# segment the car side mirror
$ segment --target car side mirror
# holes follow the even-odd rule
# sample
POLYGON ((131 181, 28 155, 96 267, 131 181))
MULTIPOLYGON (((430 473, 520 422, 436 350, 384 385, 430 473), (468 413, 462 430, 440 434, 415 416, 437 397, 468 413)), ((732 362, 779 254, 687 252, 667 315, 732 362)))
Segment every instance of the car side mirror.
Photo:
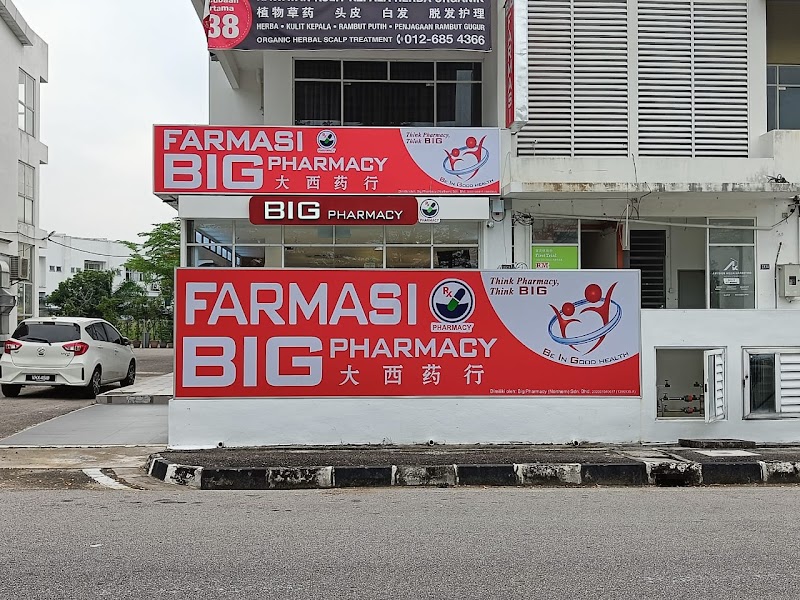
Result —
POLYGON ((125 346, 127 346, 131 345, 131 344, 130 340, 126 337, 122 337, 121 340, 121 344, 125 346))

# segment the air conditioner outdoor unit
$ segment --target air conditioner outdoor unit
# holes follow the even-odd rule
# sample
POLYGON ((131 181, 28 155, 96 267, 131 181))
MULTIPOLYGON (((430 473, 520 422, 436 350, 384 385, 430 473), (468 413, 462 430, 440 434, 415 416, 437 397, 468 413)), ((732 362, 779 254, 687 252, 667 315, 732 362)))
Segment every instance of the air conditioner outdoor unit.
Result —
POLYGON ((30 262, 28 258, 12 256, 9 261, 10 273, 10 277, 12 281, 29 280, 30 278, 30 262))
POLYGON ((160 291, 160 287, 159 283, 155 282, 150 284, 150 289, 155 292, 156 292, 160 291))

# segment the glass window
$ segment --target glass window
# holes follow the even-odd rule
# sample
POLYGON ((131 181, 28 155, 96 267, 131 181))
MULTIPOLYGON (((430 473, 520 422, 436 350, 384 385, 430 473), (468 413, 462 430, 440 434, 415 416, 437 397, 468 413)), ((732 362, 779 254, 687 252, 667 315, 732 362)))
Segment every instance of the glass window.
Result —
POLYGON ((19 69, 18 102, 18 127, 26 133, 32 136, 34 135, 35 93, 35 80, 24 71, 19 69))
POLYGON ((386 268, 422 268, 426 269, 431 268, 431 247, 397 247, 389 246, 386 250, 386 268))
POLYGON ((781 85, 800 85, 800 66, 794 65, 782 65, 778 67, 778 83, 781 85))
POLYGON ((800 87, 788 87, 782 85, 778 87, 778 128, 786 130, 796 129, 800 129, 800 87))
POLYGON ((349 126, 434 126, 434 85, 425 83, 354 83, 345 84, 344 95, 344 125, 349 126))
POLYGON ((265 244, 273 244, 280 245, 282 241, 281 236, 281 226, 258 225, 254 225, 245 220, 235 220, 236 244, 248 244, 252 245, 265 244))
POLYGON ((709 219, 708 223, 714 228, 709 228, 709 244, 753 244, 755 233, 753 229, 718 229, 725 226, 753 228, 755 223, 753 219, 709 219))
POLYGON ((341 62, 334 60, 295 60, 295 79, 341 79, 341 62))
POLYGON ((284 240, 285 244, 333 244, 333 226, 284 226, 284 240))
POLYGON ((108 341, 117 344, 121 344, 122 342, 121 335, 114 327, 107 323, 97 324, 97 325, 105 330, 108 341))
POLYGON ((289 246, 285 247, 284 258, 286 268, 334 268, 334 256, 333 245, 329 246, 289 246))
POLYGON ((334 268, 383 268, 383 246, 354 246, 354 247, 338 245, 334 247, 334 268))
POLYGON ((17 217, 18 221, 32 225, 35 224, 34 218, 35 196, 35 168, 22 162, 18 162, 18 213, 17 217))
POLYGON ((383 61, 344 61, 344 80, 373 81, 388 80, 388 64, 383 61))
POLYGON ((219 245, 207 245, 203 246, 189 246, 187 249, 187 265, 195 267, 228 267, 232 266, 232 251, 230 247, 219 245))
POLYGON ((461 268, 474 269, 478 268, 478 263, 477 248, 456 248, 436 247, 433 252, 434 258, 434 262, 433 267, 440 269, 459 269, 461 268))
POLYGON ((278 246, 244 246, 236 245, 237 266, 244 267, 258 267, 281 268, 282 247, 278 246))
POLYGON ((767 65, 767 130, 782 129, 800 129, 800 65, 767 65))
POLYGON ((402 80, 415 80, 434 81, 434 63, 430 62, 390 62, 390 79, 395 81, 402 80))
POLYGON ((336 126, 341 125, 341 82, 297 81, 295 85, 295 124, 299 126, 336 126))
POLYGON ((297 60, 295 66, 294 99, 296 125, 333 126, 340 125, 355 126, 481 126, 482 119, 481 64, 464 62, 380 61, 327 61, 297 60))
POLYGON ((775 365, 775 354, 749 354, 749 375, 750 409, 751 413, 772 413, 776 412, 775 365))
POLYGON ((104 329, 98 324, 93 324, 86 327, 86 331, 93 340, 100 341, 108 341, 107 335, 104 329))
POLYGON ((540 219, 538 218, 533 221, 532 234, 533 242, 538 243, 569 244, 578 244, 578 219, 540 219))
POLYGON ((734 309, 755 309, 755 246, 709 246, 710 286, 711 308, 734 309))
POLYGON ((449 244, 477 244, 479 239, 480 224, 475 222, 444 221, 433 225, 433 240, 434 244, 438 244, 442 243, 449 244))
POLYGON ((67 342, 72 341, 79 340, 81 336, 79 325, 72 323, 42 323, 31 322, 20 324, 11 336, 15 339, 22 341, 31 340, 35 338, 53 343, 67 342))
POLYGON ((384 228, 381 226, 356 226, 352 227, 344 226, 335 226, 335 244, 382 244, 384 237, 384 228))
POLYGON ((387 244, 423 244, 430 245, 432 240, 432 225, 425 223, 408 226, 386 226, 386 240, 387 244))
POLYGON ((459 127, 473 126, 481 122, 482 107, 481 88, 480 84, 466 83, 438 83, 437 88, 437 122, 438 126, 459 127))
POLYGON ((208 244, 212 242, 219 244, 231 244, 233 240, 233 221, 226 219, 206 219, 202 220, 195 220, 189 221, 189 227, 187 239, 188 243, 204 244, 208 244))
POLYGON ((440 81, 481 81, 481 63, 438 62, 437 65, 437 79, 440 81))

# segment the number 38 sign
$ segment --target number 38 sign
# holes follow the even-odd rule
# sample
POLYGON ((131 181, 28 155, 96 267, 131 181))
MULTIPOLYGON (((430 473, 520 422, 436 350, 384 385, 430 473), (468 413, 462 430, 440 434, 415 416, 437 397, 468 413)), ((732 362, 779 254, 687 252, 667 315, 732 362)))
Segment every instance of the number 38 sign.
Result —
POLYGON ((205 0, 204 23, 210 51, 215 50, 374 49, 448 49, 491 51, 491 34, 492 0, 450 0, 437 2, 416 0, 300 0, 292 2, 285 0, 205 0))

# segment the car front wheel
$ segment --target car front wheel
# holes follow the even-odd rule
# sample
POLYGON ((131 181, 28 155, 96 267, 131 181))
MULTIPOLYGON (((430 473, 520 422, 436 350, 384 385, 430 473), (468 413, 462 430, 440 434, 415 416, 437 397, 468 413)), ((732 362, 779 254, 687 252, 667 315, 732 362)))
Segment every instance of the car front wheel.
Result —
POLYGON ((21 389, 21 385, 11 384, 3 384, 0 389, 5 397, 13 398, 19 396, 21 389))
POLYGON ((136 372, 136 368, 135 361, 131 361, 129 365, 126 377, 121 381, 121 387, 124 387, 133 385, 135 381, 136 372))
POLYGON ((101 392, 101 369, 98 365, 94 370, 90 379, 83 391, 83 396, 87 399, 94 399, 101 392))

